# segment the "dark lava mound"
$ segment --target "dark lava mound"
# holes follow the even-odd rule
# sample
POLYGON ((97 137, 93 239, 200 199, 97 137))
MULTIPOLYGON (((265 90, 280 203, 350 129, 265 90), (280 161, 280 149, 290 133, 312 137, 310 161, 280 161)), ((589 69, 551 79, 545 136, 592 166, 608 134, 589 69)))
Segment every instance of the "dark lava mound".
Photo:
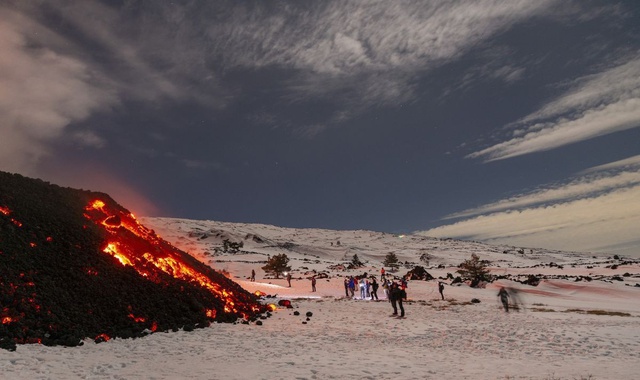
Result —
POLYGON ((234 322, 240 318, 253 319, 265 310, 255 296, 221 274, 160 238, 152 231, 139 224, 133 215, 105 194, 62 187, 0 171, 0 347, 11 350, 21 343, 74 346, 89 338, 99 342, 115 337, 126 338, 140 337, 154 331, 165 331, 209 326, 211 322, 234 322))

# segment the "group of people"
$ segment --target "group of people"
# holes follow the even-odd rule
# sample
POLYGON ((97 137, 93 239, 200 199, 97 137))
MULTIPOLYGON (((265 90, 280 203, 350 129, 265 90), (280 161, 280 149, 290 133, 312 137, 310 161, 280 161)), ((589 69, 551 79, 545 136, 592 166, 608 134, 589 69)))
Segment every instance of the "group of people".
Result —
MULTIPOLYGON (((345 295, 348 298, 356 298, 356 289, 359 289, 359 299, 366 299, 377 300, 379 299, 377 293, 379 286, 378 282, 376 281, 375 277, 367 278, 363 276, 359 279, 353 276, 351 276, 344 279, 344 283, 345 295)), ((383 282, 383 288, 385 286, 383 282)))
MULTIPOLYGON (((375 276, 367 277, 366 273, 359 277, 350 276, 344 278, 344 284, 345 296, 352 299, 373 300, 379 300, 377 292, 380 286, 377 281, 375 276), (356 290, 359 289, 359 297, 356 297, 356 290)), ((401 318, 405 316, 403 301, 407 299, 407 292, 406 294, 407 282, 403 277, 399 281, 387 279, 385 271, 382 267, 380 276, 385 297, 391 303, 393 310, 392 316, 398 316, 398 310, 399 308, 401 318)), ((505 312, 509 312, 509 298, 512 298, 516 305, 520 302, 515 289, 506 289, 502 286, 497 295, 501 302, 505 312)), ((444 283, 439 281, 438 284, 438 291, 443 301, 444 299, 444 283)), ((316 276, 310 278, 311 282, 312 292, 316 292, 316 276)), ((290 288, 291 286, 291 273, 286 273, 285 277, 290 288)), ((255 281, 255 270, 251 270, 251 274, 250 281, 255 281)))
MULTIPOLYGON (((366 300, 379 300, 377 292, 380 286, 377 281, 375 276, 367 277, 365 273, 363 277, 356 277, 352 276, 344 278, 345 297, 366 300), (359 297, 356 296, 356 289, 359 289, 359 297)), ((393 310, 392 316, 404 317, 405 313, 402 300, 406 300, 407 296, 406 291, 407 283, 404 278, 398 281, 388 279, 382 271, 381 280, 381 285, 386 299, 391 303, 393 310), (400 312, 398 316, 398 308, 400 312)))

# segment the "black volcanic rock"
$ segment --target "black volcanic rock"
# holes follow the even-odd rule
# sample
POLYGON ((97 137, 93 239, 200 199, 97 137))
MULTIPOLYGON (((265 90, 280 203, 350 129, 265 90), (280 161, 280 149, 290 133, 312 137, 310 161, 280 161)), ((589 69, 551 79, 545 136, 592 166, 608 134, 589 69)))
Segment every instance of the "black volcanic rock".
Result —
POLYGON ((15 174, 0 173, 0 348, 15 349, 15 343, 36 343, 71 346, 79 345, 85 337, 100 342, 116 337, 140 337, 157 330, 164 331, 208 325, 211 321, 233 322, 240 318, 249 318, 266 311, 254 295, 247 292, 231 280, 161 239, 152 231, 137 223, 132 214, 105 194, 61 187, 15 174))
POLYGON ((416 266, 412 269, 404 276, 410 280, 421 280, 428 281, 434 279, 434 277, 426 271, 424 267, 420 266, 416 266))

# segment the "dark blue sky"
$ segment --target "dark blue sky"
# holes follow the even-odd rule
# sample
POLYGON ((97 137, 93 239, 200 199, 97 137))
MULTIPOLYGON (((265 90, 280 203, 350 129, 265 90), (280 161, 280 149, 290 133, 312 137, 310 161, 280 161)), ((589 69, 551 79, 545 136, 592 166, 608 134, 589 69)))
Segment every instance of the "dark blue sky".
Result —
POLYGON ((0 131, 0 170, 16 172, 64 185, 107 192, 129 209, 143 215, 337 229, 367 229, 390 232, 423 231, 428 235, 572 250, 640 254, 640 36, 640 4, 635 1, 493 1, 327 1, 323 2, 245 1, 146 2, 140 1, 4 1, 0 3, 0 108, 4 116, 0 131))

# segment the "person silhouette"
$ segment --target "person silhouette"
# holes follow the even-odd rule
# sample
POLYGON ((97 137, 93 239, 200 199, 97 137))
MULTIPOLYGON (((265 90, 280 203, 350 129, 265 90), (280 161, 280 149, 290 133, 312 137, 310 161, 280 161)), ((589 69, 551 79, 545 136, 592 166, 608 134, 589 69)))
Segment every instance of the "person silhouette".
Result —
POLYGON ((509 295, 505 288, 501 287, 497 295, 499 297, 505 311, 505 312, 509 312, 509 305, 508 303, 509 299, 509 295))

